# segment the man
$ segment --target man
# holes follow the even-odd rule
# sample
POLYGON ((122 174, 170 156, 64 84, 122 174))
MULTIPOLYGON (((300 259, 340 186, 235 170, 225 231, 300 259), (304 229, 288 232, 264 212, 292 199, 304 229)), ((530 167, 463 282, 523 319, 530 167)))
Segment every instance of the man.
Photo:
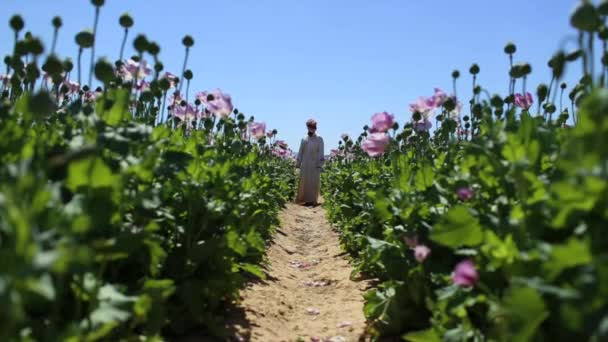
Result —
POLYGON ((311 119, 306 122, 308 132, 307 136, 302 139, 297 158, 297 167, 300 168, 300 177, 297 197, 296 198, 296 203, 315 207, 318 203, 318 198, 320 190, 320 173, 322 164, 324 160, 324 146, 322 137, 316 135, 317 124, 315 120, 311 119))

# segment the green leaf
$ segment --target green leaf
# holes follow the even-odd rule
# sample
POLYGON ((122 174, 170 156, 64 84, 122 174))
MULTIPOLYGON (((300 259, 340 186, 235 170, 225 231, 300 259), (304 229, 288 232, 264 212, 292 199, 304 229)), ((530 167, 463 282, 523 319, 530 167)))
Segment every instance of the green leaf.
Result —
POLYGON ((404 341, 417 342, 441 342, 441 338, 434 329, 430 328, 428 329, 419 331, 415 331, 407 334, 403 336, 404 341))
POLYGON ((434 178, 435 174, 431 165, 426 164, 416 172, 415 181, 416 190, 420 191, 424 191, 429 187, 433 185, 434 178))
POLYGON ((520 287, 511 287, 508 291, 504 298, 504 307, 507 312, 509 331, 513 334, 510 340, 515 342, 520 341, 530 341, 534 335, 537 328, 549 315, 542 298, 535 289, 520 287))
POLYGON ((81 186, 87 186, 92 188, 109 187, 113 186, 118 181, 111 171, 101 159, 97 157, 93 157, 76 161, 70 164, 68 170, 68 177, 66 183, 69 189, 75 191, 81 186))
POLYGON ((543 268, 546 273, 548 278, 551 280, 558 276, 565 269, 581 265, 585 265, 591 263, 592 259, 591 253, 589 250, 589 244, 584 240, 580 240, 572 236, 565 244, 560 245, 556 245, 552 248, 550 260, 543 264, 543 268))
POLYGON ((96 109, 96 113, 105 121, 110 125, 115 125, 121 122, 121 121, 131 119, 131 115, 128 110, 129 96, 129 91, 125 89, 115 89, 113 90, 109 90, 104 97, 97 102, 96 109))
POLYGON ((465 245, 471 246, 479 244, 483 241, 483 232, 478 220, 472 216, 468 209, 463 206, 457 206, 450 209, 440 223, 434 226, 430 234, 430 238, 434 241, 443 245, 454 248, 465 245))
POLYGON ((243 263, 238 266, 239 268, 240 269, 249 273, 263 280, 267 278, 265 274, 258 266, 251 264, 247 263, 243 263))

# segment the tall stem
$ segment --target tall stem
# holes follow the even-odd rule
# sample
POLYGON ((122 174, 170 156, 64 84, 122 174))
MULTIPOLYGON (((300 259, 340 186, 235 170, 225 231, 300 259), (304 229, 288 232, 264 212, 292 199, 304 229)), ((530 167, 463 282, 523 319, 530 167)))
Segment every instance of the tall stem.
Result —
MULTIPOLYGON (((189 55, 189 47, 186 47, 186 51, 183 65, 182 70, 181 76, 182 78, 185 72, 189 55)), ((179 89, 178 89, 180 93, 182 88, 183 82, 180 82, 179 89)))
POLYGON ((125 28, 125 32, 123 38, 121 46, 119 60, 121 61, 123 60, 124 50, 126 43, 128 35, 128 28, 125 28))
POLYGON ((79 50, 77 63, 78 77, 78 82, 80 86, 81 84, 81 61, 83 50, 82 46, 81 48, 80 46, 79 50))
POLYGON ((89 88, 93 87, 92 86, 92 79, 94 71, 95 50, 96 36, 97 29, 100 10, 100 8, 96 6, 95 10, 95 14, 93 30, 93 44, 91 48, 90 70, 88 82, 89 88))
POLYGON ((57 28, 55 28, 53 38, 51 50, 51 54, 54 54, 58 37, 58 33, 59 29, 57 28))

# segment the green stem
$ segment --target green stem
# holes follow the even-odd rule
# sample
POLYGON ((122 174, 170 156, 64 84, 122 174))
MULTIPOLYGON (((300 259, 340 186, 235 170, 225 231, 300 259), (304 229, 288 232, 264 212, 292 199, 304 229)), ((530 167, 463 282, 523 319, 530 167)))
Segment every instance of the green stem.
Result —
POLYGON ((91 48, 90 69, 88 83, 90 89, 92 86, 92 79, 94 71, 95 52, 96 36, 100 10, 100 7, 96 7, 95 12, 94 24, 93 29, 93 44, 91 48))

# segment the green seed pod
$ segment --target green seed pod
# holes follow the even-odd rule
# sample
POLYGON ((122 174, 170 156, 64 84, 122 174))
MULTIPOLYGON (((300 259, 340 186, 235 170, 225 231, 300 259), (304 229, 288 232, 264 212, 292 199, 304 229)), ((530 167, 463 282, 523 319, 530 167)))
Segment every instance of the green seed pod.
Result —
POLYGON ((452 73, 452 78, 454 79, 458 79, 460 76, 460 72, 458 70, 454 70, 452 73))
POLYGON ((560 85, 560 87, 563 91, 564 90, 567 88, 567 84, 564 82, 563 81, 560 85))
POLYGON ((6 55, 4 58, 4 63, 8 66, 10 66, 11 62, 11 57, 10 55, 6 55))
POLYGON ((102 7, 104 5, 105 1, 106 0, 91 0, 91 3, 96 7, 102 7))
POLYGON ((127 13, 123 13, 119 18, 119 22, 120 26, 126 29, 127 29, 131 28, 134 24, 134 21, 132 17, 127 13))
POLYGON ((10 28, 16 32, 17 32, 21 31, 24 27, 25 24, 21 16, 19 15, 14 15, 10 18, 9 22, 10 28))
POLYGON ((52 20, 52 24, 55 29, 58 29, 62 27, 62 21, 61 17, 57 16, 55 16, 52 20))
POLYGON ((115 80, 115 72, 112 64, 109 60, 105 58, 101 58, 95 65, 94 72, 97 79, 103 83, 107 84, 114 80, 115 80))
POLYGON ((443 106, 447 111, 451 111, 455 109, 456 105, 454 98, 450 97, 449 97, 444 101, 443 106))
POLYGON ((184 75, 183 75, 186 80, 191 80, 193 77, 193 72, 189 69, 188 69, 184 71, 184 75))
POLYGON ((159 88, 164 91, 167 91, 170 87, 170 83, 168 79, 164 78, 163 78, 159 80, 159 88))
POLYGON ((183 39, 182 42, 184 46, 188 48, 193 46, 194 45, 194 41, 192 37, 190 35, 186 35, 183 39))
POLYGON ((475 75, 476 75, 480 72, 480 68, 475 62, 470 68, 469 70, 470 74, 475 75))
POLYGON ((148 45, 148 51, 151 55, 155 56, 159 54, 160 52, 160 46, 155 42, 150 42, 148 45))
POLYGON ((93 33, 89 30, 84 30, 80 32, 75 36, 75 40, 79 47, 84 49, 92 47, 94 43, 94 37, 93 33))
POLYGON ((496 94, 494 95, 493 95, 490 101, 490 102, 493 107, 500 108, 504 105, 504 102, 500 95, 496 94))
POLYGON ((592 3, 587 1, 581 1, 580 5, 575 9, 570 19, 571 25, 576 28, 583 31, 592 32, 600 26, 602 22, 598 12, 592 3))
POLYGON ((559 51, 561 52, 556 53, 551 59, 548 64, 552 69, 553 71, 553 75, 556 79, 560 79, 562 77, 565 67, 565 55, 563 51, 559 51))
POLYGON ((510 42, 505 45, 504 50, 505 53, 511 55, 515 53, 516 51, 516 46, 514 43, 510 42))
POLYGON ((540 84, 537 88, 537 96, 539 100, 539 102, 544 102, 548 94, 548 86, 545 84, 540 84))
POLYGON ((61 61, 57 56, 53 54, 48 56, 44 64, 43 65, 42 70, 46 72, 51 75, 60 74, 63 70, 63 66, 61 61))
POLYGON ((71 59, 70 58, 66 58, 63 63, 63 67, 65 71, 69 73, 70 72, 73 70, 74 65, 71 59))
POLYGON ((161 72, 164 68, 164 66, 161 62, 157 62, 154 66, 154 70, 157 72, 161 72))
POLYGON ((141 34, 134 39, 133 45, 134 47, 138 53, 142 53, 146 51, 148 47, 149 43, 145 35, 141 34))
POLYGON ((547 113, 552 114, 556 111, 556 106, 553 104, 551 103, 547 103, 543 105, 543 107, 547 113))
POLYGON ((422 116, 420 112, 417 111, 412 114, 412 117, 415 122, 416 121, 420 121, 422 118, 422 116))
POLYGON ((36 56, 40 55, 44 52, 44 48, 43 44, 41 40, 37 38, 31 38, 26 41, 26 47, 29 52, 30 53, 36 56))
POLYGON ((481 86, 477 85, 477 87, 476 85, 473 91, 474 94, 477 95, 481 93, 481 86))

